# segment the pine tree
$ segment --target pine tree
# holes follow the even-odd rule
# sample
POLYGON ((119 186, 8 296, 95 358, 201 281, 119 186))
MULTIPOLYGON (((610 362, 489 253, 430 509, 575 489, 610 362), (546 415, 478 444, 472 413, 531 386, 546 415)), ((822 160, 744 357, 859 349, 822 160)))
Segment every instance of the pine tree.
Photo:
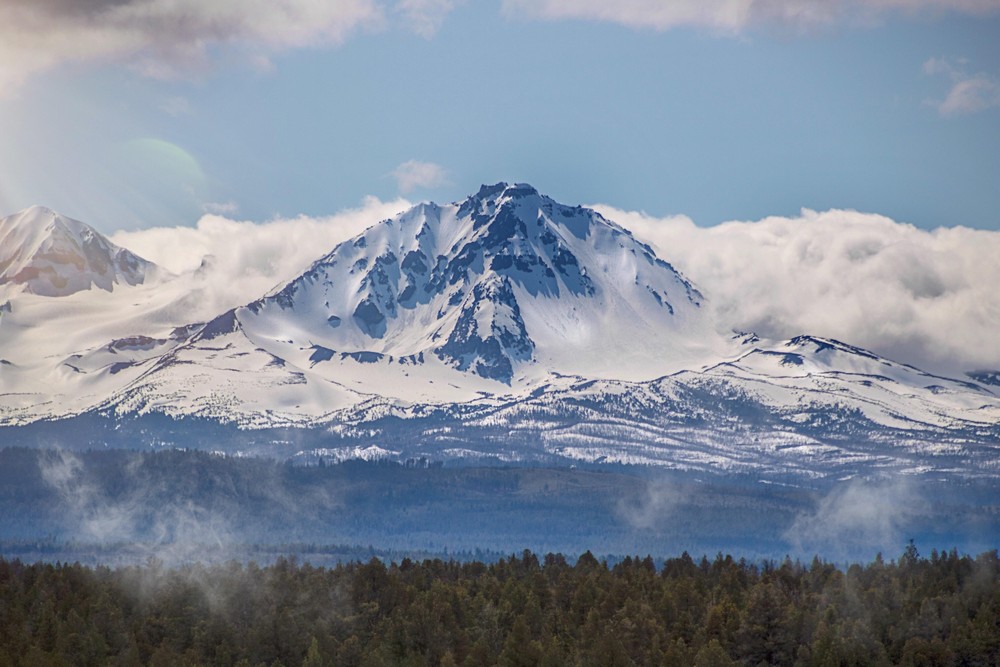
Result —
POLYGON ((313 636, 308 650, 302 663, 302 667, 325 667, 326 664, 321 655, 319 645, 317 638, 313 636))

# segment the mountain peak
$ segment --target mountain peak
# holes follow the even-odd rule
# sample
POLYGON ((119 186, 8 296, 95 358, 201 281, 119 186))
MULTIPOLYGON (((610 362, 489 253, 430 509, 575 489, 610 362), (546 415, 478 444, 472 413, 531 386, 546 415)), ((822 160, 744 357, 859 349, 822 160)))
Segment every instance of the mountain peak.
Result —
POLYGON ((483 219, 494 216, 498 211, 512 207, 521 207, 550 210, 558 204, 527 183, 519 183, 509 184, 505 182, 500 182, 492 185, 482 185, 477 193, 457 203, 460 215, 473 214, 480 218, 480 225, 483 219))
POLYGON ((507 188, 508 184, 505 182, 499 182, 492 185, 482 184, 479 191, 471 197, 483 201, 495 198, 507 188))
POLYGON ((0 220, 0 285, 9 283, 23 285, 27 292, 45 296, 64 296, 96 286, 110 292, 115 284, 139 285, 156 269, 155 265, 114 244, 89 225, 65 216, 44 206, 35 205, 0 220))
POLYGON ((624 358, 639 359, 639 347, 648 347, 666 364, 658 370, 636 363, 635 374, 664 373, 708 336, 707 319, 700 307, 702 296, 685 278, 625 230, 588 208, 561 205, 526 183, 483 185, 475 195, 449 205, 421 204, 338 245, 302 275, 265 299, 252 304, 239 317, 263 338, 283 328, 273 322, 294 320, 304 350, 316 344, 342 354, 375 353, 394 358, 435 358, 457 370, 506 383, 534 368, 553 368, 565 373, 620 375, 624 358))
POLYGON ((485 184, 481 185, 479 191, 472 197, 481 201, 494 200, 506 197, 515 198, 529 196, 540 196, 539 191, 528 183, 517 183, 511 184, 502 181, 491 185, 485 184))
POLYGON ((60 214, 52 209, 42 205, 35 204, 30 206, 20 213, 35 218, 42 216, 61 217, 60 214))
MULTIPOLYGON (((56 211, 47 207, 39 205, 33 205, 29 207, 0 220, 0 238, 13 238, 14 235, 29 242, 40 239, 47 235, 72 233, 75 226, 84 224, 61 215, 56 211)), ((6 242, 3 247, 10 246, 6 242)))

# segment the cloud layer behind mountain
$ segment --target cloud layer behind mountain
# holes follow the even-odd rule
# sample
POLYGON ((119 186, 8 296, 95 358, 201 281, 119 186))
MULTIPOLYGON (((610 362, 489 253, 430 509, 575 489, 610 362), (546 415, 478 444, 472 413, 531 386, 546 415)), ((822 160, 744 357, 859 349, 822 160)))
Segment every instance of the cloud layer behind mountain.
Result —
POLYGON ((924 230, 882 216, 847 210, 803 211, 798 217, 770 217, 754 222, 730 222, 708 228, 698 227, 686 216, 659 218, 597 205, 602 214, 626 226, 696 282, 708 296, 721 321, 737 329, 757 332, 764 336, 782 338, 807 333, 835 338, 877 351, 887 357, 939 371, 1000 366, 1000 295, 996 288, 1000 281, 1000 233, 959 227, 924 230))
MULTIPOLYGON (((724 327, 755 332, 767 337, 786 338, 805 333, 836 338, 930 370, 955 373, 958 369, 1000 368, 1000 261, 1000 233, 956 227, 927 231, 878 215, 845 210, 804 211, 797 217, 769 217, 755 222, 733 221, 705 229, 683 216, 660 218, 597 204, 600 213, 630 229, 699 286, 724 327)), ((294 276, 342 241, 410 206, 407 200, 382 201, 371 197, 359 207, 324 218, 301 217, 258 223, 232 220, 218 215, 205 215, 195 227, 160 228, 114 234, 112 240, 178 273, 200 269, 219 306, 231 307, 251 300, 294 276)))
POLYGON ((110 237, 117 243, 177 274, 191 274, 203 296, 200 316, 205 317, 251 301, 307 269, 310 264, 343 240, 352 237, 372 225, 410 207, 411 203, 403 199, 383 201, 370 196, 357 208, 344 210, 332 216, 316 218, 301 216, 258 223, 235 220, 216 214, 206 214, 192 227, 160 227, 137 231, 118 232, 110 237))

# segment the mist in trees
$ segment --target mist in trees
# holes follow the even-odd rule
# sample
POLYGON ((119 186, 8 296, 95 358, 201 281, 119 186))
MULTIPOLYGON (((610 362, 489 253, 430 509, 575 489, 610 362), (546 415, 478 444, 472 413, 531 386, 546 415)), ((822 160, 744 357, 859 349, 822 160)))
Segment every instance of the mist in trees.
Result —
POLYGON ((912 543, 899 558, 840 567, 816 558, 810 563, 736 560, 729 556, 694 559, 685 554, 658 564, 651 558, 628 557, 610 566, 587 552, 573 562, 556 553, 540 558, 528 550, 492 563, 432 560, 385 563, 377 559, 323 569, 282 557, 269 567, 234 562, 169 568, 158 561, 116 569, 0 560, 0 665, 339 665, 720 665, 994 665, 1000 658, 1000 562, 996 550, 973 557, 935 550, 923 558, 912 543))

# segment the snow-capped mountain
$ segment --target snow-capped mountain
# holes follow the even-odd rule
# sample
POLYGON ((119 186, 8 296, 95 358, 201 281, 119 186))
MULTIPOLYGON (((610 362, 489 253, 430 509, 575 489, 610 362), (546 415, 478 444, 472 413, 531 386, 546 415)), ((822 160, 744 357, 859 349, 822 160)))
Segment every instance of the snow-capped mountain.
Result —
POLYGON ((552 371, 596 377, 651 377, 705 355, 711 324, 700 307, 704 297, 681 275, 623 229, 590 210, 560 205, 526 184, 486 186, 463 202, 448 205, 422 204, 336 247, 304 273, 271 295, 236 311, 235 316, 247 336, 269 349, 273 341, 285 346, 273 351, 284 358, 297 356, 287 345, 309 352, 309 362, 326 361, 344 353, 383 359, 416 359, 433 357, 449 368, 507 384, 552 371))
POLYGON ((0 285, 9 284, 22 285, 26 292, 46 296, 65 296, 94 287, 110 292, 116 285, 139 285, 158 270, 155 265, 114 244, 86 224, 63 216, 43 207, 35 206, 0 220, 0 285))
POLYGON ((0 317, 0 422, 8 438, 31 443, 63 433, 62 427, 95 432, 88 442, 135 444, 136 439, 289 457, 311 449, 335 460, 362 450, 407 457, 640 463, 695 468, 754 469, 783 474, 847 474, 876 468, 1000 475, 1000 392, 986 383, 938 377, 838 341, 810 336, 775 342, 726 332, 726 323, 713 321, 705 294, 624 228, 585 208, 563 206, 524 184, 499 183, 451 205, 421 204, 334 247, 304 272, 260 298, 215 316, 192 318, 191 277, 177 276, 154 287, 118 279, 131 290, 76 292, 54 301, 34 290, 8 300, 0 317), (56 307, 89 324, 68 338, 48 324, 56 307), (105 312, 100 324, 87 314, 105 312))

